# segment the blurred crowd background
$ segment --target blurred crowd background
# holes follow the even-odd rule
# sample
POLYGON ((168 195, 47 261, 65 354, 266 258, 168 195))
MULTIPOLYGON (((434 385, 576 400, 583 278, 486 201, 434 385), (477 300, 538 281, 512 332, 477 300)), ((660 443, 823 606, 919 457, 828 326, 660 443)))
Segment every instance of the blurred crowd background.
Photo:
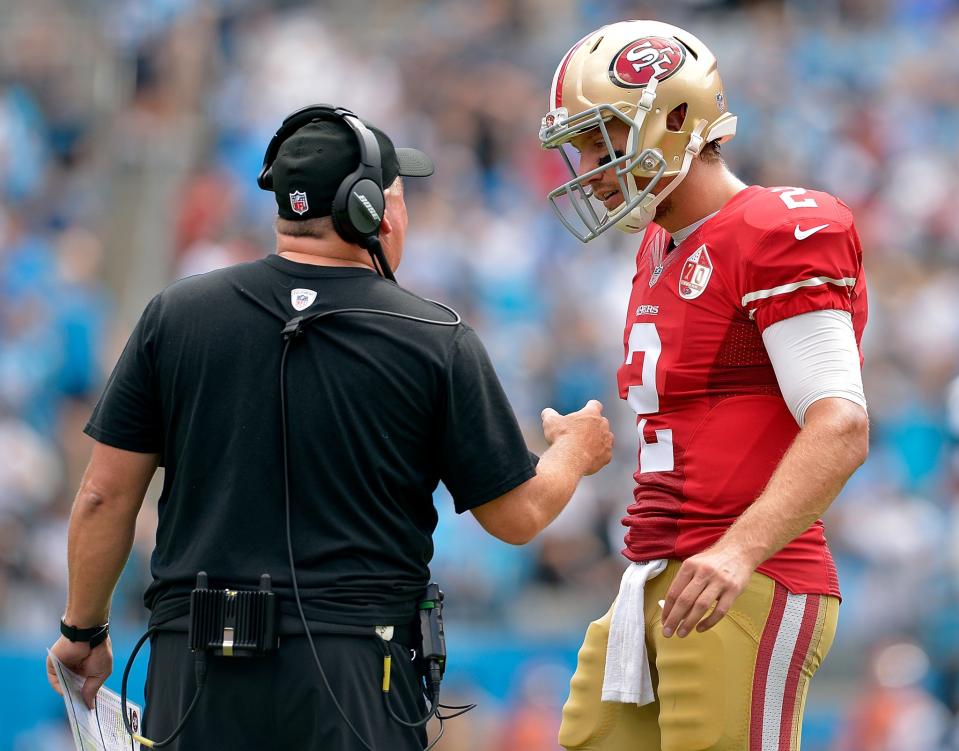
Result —
MULTIPOLYGON (((617 458, 581 488, 570 507, 538 540, 519 549, 488 538, 469 516, 457 518, 442 487, 434 575, 447 593, 451 696, 480 702, 478 710, 450 724, 439 748, 449 751, 554 751, 559 712, 585 624, 605 612, 623 571, 621 516, 630 499, 636 459, 635 419, 614 388, 637 238, 611 232, 583 247, 563 230, 543 197, 565 172, 558 155, 539 150, 537 134, 555 64, 589 29, 624 18, 655 18, 688 27, 716 52, 740 133, 723 150, 731 168, 750 184, 806 186, 835 193, 854 208, 865 253, 871 300, 864 374, 872 421, 871 456, 829 512, 827 525, 845 596, 837 641, 808 698, 803 748, 815 751, 941 751, 959 748, 959 289, 959 7, 954 0, 827 0, 759 2, 576 0, 337 0, 315 3, 242 0, 0 0, 0 672, 7 686, 0 707, 0 751, 70 749, 63 706, 43 678, 43 648, 54 640, 65 599, 66 528, 72 499, 91 447, 81 428, 133 324, 150 296, 174 279, 271 253, 274 200, 254 185, 264 147, 285 113, 316 100, 346 105, 385 129, 400 144, 422 147, 438 164, 434 178, 406 182, 411 227, 399 279, 414 292, 453 304, 482 335, 534 449, 542 447, 538 414, 545 405, 569 412, 593 397, 603 400, 617 433, 617 458)), ((153 507, 149 501, 113 606, 118 676, 146 617, 140 601, 153 542, 153 507)))

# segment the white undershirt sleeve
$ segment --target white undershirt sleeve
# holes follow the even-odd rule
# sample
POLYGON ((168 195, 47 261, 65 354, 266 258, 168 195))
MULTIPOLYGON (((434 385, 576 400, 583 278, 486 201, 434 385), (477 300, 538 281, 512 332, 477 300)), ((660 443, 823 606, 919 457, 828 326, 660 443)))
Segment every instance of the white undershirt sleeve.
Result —
POLYGON ((850 314, 839 310, 819 310, 791 317, 767 326, 762 335, 765 346, 787 406, 799 425, 803 426, 806 409, 815 401, 828 397, 841 397, 867 408, 863 389, 859 355, 850 314))

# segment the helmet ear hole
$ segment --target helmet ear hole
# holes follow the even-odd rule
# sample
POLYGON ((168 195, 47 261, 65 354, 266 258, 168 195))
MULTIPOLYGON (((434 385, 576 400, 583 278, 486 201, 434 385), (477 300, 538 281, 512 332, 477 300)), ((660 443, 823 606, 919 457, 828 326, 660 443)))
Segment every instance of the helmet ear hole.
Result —
POLYGON ((673 109, 667 116, 666 129, 672 132, 681 132, 685 123, 688 110, 688 103, 682 103, 673 109))

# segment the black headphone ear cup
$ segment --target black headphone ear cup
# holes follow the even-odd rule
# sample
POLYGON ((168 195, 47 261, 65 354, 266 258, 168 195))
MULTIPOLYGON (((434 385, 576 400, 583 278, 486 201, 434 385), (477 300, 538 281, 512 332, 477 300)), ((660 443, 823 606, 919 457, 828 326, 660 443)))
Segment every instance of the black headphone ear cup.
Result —
POLYGON ((347 200, 347 207, 350 223, 361 237, 368 237, 376 234, 382 222, 385 204, 385 198, 381 188, 371 179, 360 179, 350 190, 347 200))
POLYGON ((345 213, 334 208, 331 213, 331 218, 333 226, 340 238, 349 243, 357 243, 358 239, 351 235, 348 227, 344 226, 342 218, 345 213))
POLYGON ((349 214, 349 203, 350 189, 354 183, 349 180, 340 185, 333 200, 331 208, 331 217, 334 227, 339 235, 344 241, 355 244, 361 241, 350 221, 349 214))
POLYGON ((381 224, 385 206, 385 196, 375 181, 366 178, 353 182, 344 182, 340 187, 333 201, 331 216, 338 233, 347 242, 357 244, 377 234, 381 224))
POLYGON ((273 191, 272 163, 268 166, 264 166, 260 174, 257 178, 258 187, 264 190, 273 191))

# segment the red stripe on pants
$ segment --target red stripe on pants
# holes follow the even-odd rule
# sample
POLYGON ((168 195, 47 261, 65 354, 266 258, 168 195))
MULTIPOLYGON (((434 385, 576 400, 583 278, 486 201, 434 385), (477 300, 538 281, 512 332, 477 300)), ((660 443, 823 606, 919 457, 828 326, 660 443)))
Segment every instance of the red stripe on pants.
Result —
POLYGON ((787 599, 787 589, 776 582, 773 599, 759 645, 753 681, 749 739, 749 751, 762 751, 763 720, 764 714, 766 685, 770 662, 780 627, 787 599))
POLYGON ((807 658, 811 640, 818 617, 823 598, 816 595, 807 595, 805 607, 795 648, 790 661, 786 681, 782 709, 780 728, 779 751, 790 751, 791 739, 797 706, 796 697, 797 689, 803 667, 807 658))

